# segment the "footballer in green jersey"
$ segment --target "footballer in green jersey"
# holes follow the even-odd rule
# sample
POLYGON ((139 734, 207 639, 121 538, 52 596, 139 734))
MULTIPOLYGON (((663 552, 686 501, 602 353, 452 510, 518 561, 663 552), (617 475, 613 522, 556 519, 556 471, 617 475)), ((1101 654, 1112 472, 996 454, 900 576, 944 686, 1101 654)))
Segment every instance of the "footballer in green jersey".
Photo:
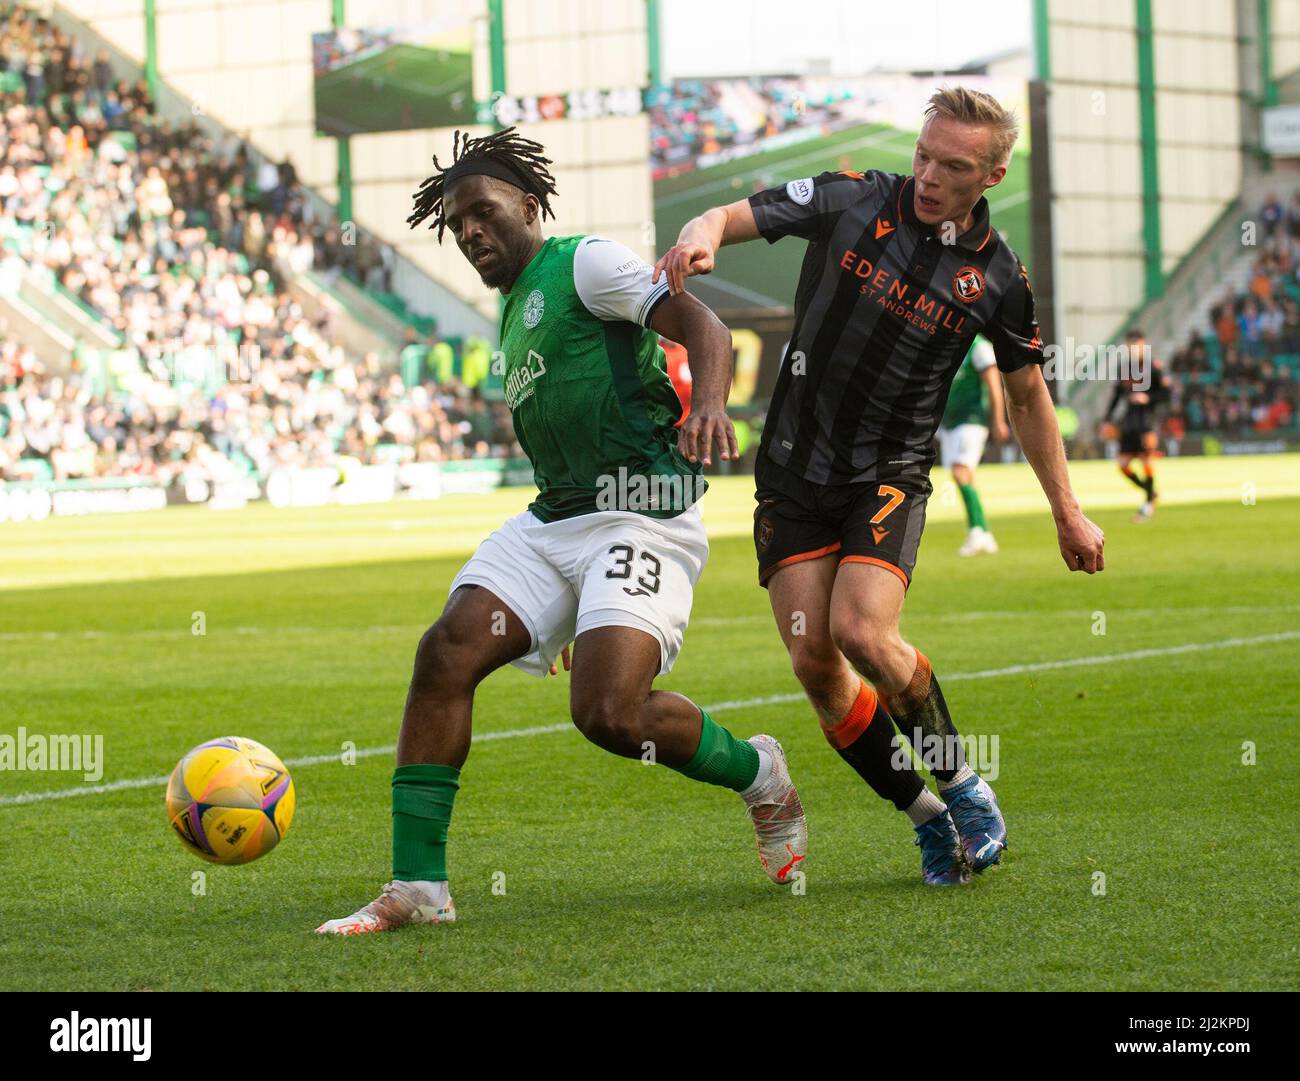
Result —
POLYGON ((968 522, 967 538, 959 551, 959 555, 996 554, 998 549, 995 538, 989 529, 979 494, 974 484, 974 475, 991 432, 996 443, 1005 442, 1009 437, 1001 383, 992 346, 985 338, 976 338, 952 381, 938 433, 942 465, 950 470, 963 500, 968 522))
POLYGON ((754 827, 763 869, 779 885, 793 881, 807 850, 807 825, 779 743, 767 734, 740 741, 682 694, 651 689, 655 677, 670 670, 681 646, 695 585, 709 556, 698 504, 714 446, 724 460, 736 456, 735 432, 724 410, 733 367, 730 334, 708 308, 686 293, 673 296, 645 262, 622 244, 595 235, 543 238, 541 224, 557 191, 542 146, 508 129, 479 138, 455 134, 452 165, 437 169, 416 194, 411 227, 430 219, 440 238, 447 228, 485 285, 503 294, 500 335, 505 394, 518 439, 533 466, 538 496, 485 540, 453 579, 446 607, 419 643, 399 737, 392 785, 393 869, 379 897, 351 915, 322 923, 317 932, 348 935, 456 919, 447 881, 446 845, 452 807, 470 744, 473 695, 478 682, 508 663, 540 676, 557 672, 557 657, 571 673, 570 714, 587 739, 617 755, 651 759, 692 779, 738 791, 754 827), (667 373, 659 334, 686 346, 693 380, 692 410, 686 422, 667 373))

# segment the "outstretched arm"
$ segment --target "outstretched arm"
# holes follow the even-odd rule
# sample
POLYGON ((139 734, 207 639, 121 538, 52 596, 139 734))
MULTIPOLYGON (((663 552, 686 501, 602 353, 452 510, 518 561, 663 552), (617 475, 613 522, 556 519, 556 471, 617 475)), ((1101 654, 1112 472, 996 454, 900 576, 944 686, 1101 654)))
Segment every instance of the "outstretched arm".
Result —
POLYGON ((724 409, 732 380, 733 354, 730 332, 709 308, 687 292, 665 298, 655 307, 649 325, 656 332, 685 346, 692 380, 690 414, 679 430, 678 449, 690 461, 710 465, 712 447, 716 441, 722 461, 739 457, 734 428, 724 409))
POLYGON ((733 356, 730 333, 711 310, 689 294, 670 295, 667 282, 654 279, 650 266, 622 244, 597 236, 583 238, 573 256, 574 288, 586 309, 601 320, 634 322, 685 346, 692 378, 692 411, 678 434, 678 449, 689 461, 711 464, 712 444, 717 443, 722 460, 738 457, 734 427, 724 411, 732 376, 733 356))
POLYGON ((663 273, 673 296, 683 291, 686 277, 712 272, 718 248, 763 238, 772 243, 788 235, 810 240, 827 236, 844 210, 875 190, 882 173, 826 172, 754 193, 751 197, 709 210, 685 224, 675 245, 655 264, 654 277, 656 282, 663 273))
POLYGON ((1040 367, 1034 363, 1002 375, 1009 405, 1010 420, 1021 446, 1048 499, 1057 528, 1059 545, 1062 557, 1070 571, 1082 570, 1090 574, 1104 569, 1103 547, 1104 535, 1100 528, 1084 516, 1073 493, 1054 407, 1040 367))
POLYGON ((714 268, 716 252, 722 246, 758 239, 760 235, 750 202, 746 199, 723 206, 713 208, 687 222, 681 230, 677 243, 664 254, 655 265, 653 279, 657 282, 661 273, 667 275, 670 293, 675 296, 683 292, 687 277, 711 272, 714 268))

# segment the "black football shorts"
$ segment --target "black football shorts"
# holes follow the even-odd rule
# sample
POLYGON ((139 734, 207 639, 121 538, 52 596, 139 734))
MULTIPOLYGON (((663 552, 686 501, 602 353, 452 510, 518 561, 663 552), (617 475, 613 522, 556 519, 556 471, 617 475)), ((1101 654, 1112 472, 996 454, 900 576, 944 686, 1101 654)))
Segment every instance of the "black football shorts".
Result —
POLYGON ((1121 429, 1119 444, 1119 450, 1121 454, 1132 455, 1139 455, 1150 452, 1156 449, 1158 445, 1156 433, 1154 431, 1137 429, 1133 430, 1121 429))
POLYGON ((780 470, 760 465, 756 475, 758 505, 754 517, 754 540, 759 566, 759 582, 766 586, 771 575, 784 566, 832 554, 839 556, 839 564, 858 562, 881 566, 897 575, 906 588, 910 583, 925 522, 926 506, 933 487, 925 473, 899 474, 886 479, 842 485, 820 485, 806 482, 780 470))

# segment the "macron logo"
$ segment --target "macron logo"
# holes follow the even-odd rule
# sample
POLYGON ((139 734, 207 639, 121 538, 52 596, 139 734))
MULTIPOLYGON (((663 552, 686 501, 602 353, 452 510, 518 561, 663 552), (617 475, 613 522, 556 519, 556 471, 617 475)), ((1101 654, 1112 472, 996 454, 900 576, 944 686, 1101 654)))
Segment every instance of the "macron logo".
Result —
POLYGON ((72 1011, 70 1018, 55 1018, 51 1023, 50 1050, 56 1052, 131 1052, 134 1061, 148 1061, 151 1056, 151 1018, 121 1018, 108 1019, 98 1018, 81 1018, 77 1011, 72 1011))

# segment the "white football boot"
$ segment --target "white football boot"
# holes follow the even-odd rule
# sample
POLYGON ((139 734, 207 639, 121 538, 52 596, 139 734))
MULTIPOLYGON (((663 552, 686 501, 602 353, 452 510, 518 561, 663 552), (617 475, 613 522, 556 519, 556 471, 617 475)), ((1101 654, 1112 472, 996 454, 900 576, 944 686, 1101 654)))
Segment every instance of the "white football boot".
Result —
POLYGON ((970 528, 965 542, 959 551, 959 556, 968 557, 980 554, 995 554, 999 551, 997 543, 992 533, 978 526, 970 528))
POLYGON ((778 741, 769 735, 761 734, 749 738, 748 743, 772 756, 772 772, 760 789, 746 798, 748 815, 754 826, 759 856, 764 870, 775 884, 784 885, 791 883, 807 853, 807 825, 800 799, 791 779, 784 751, 778 741))
POLYGON ((349 916, 327 921, 316 929, 317 934, 352 935, 392 930, 412 924, 442 924, 455 922, 456 916, 454 903, 444 887, 442 898, 432 896, 426 889, 406 881, 392 881, 385 885, 379 897, 349 916))

